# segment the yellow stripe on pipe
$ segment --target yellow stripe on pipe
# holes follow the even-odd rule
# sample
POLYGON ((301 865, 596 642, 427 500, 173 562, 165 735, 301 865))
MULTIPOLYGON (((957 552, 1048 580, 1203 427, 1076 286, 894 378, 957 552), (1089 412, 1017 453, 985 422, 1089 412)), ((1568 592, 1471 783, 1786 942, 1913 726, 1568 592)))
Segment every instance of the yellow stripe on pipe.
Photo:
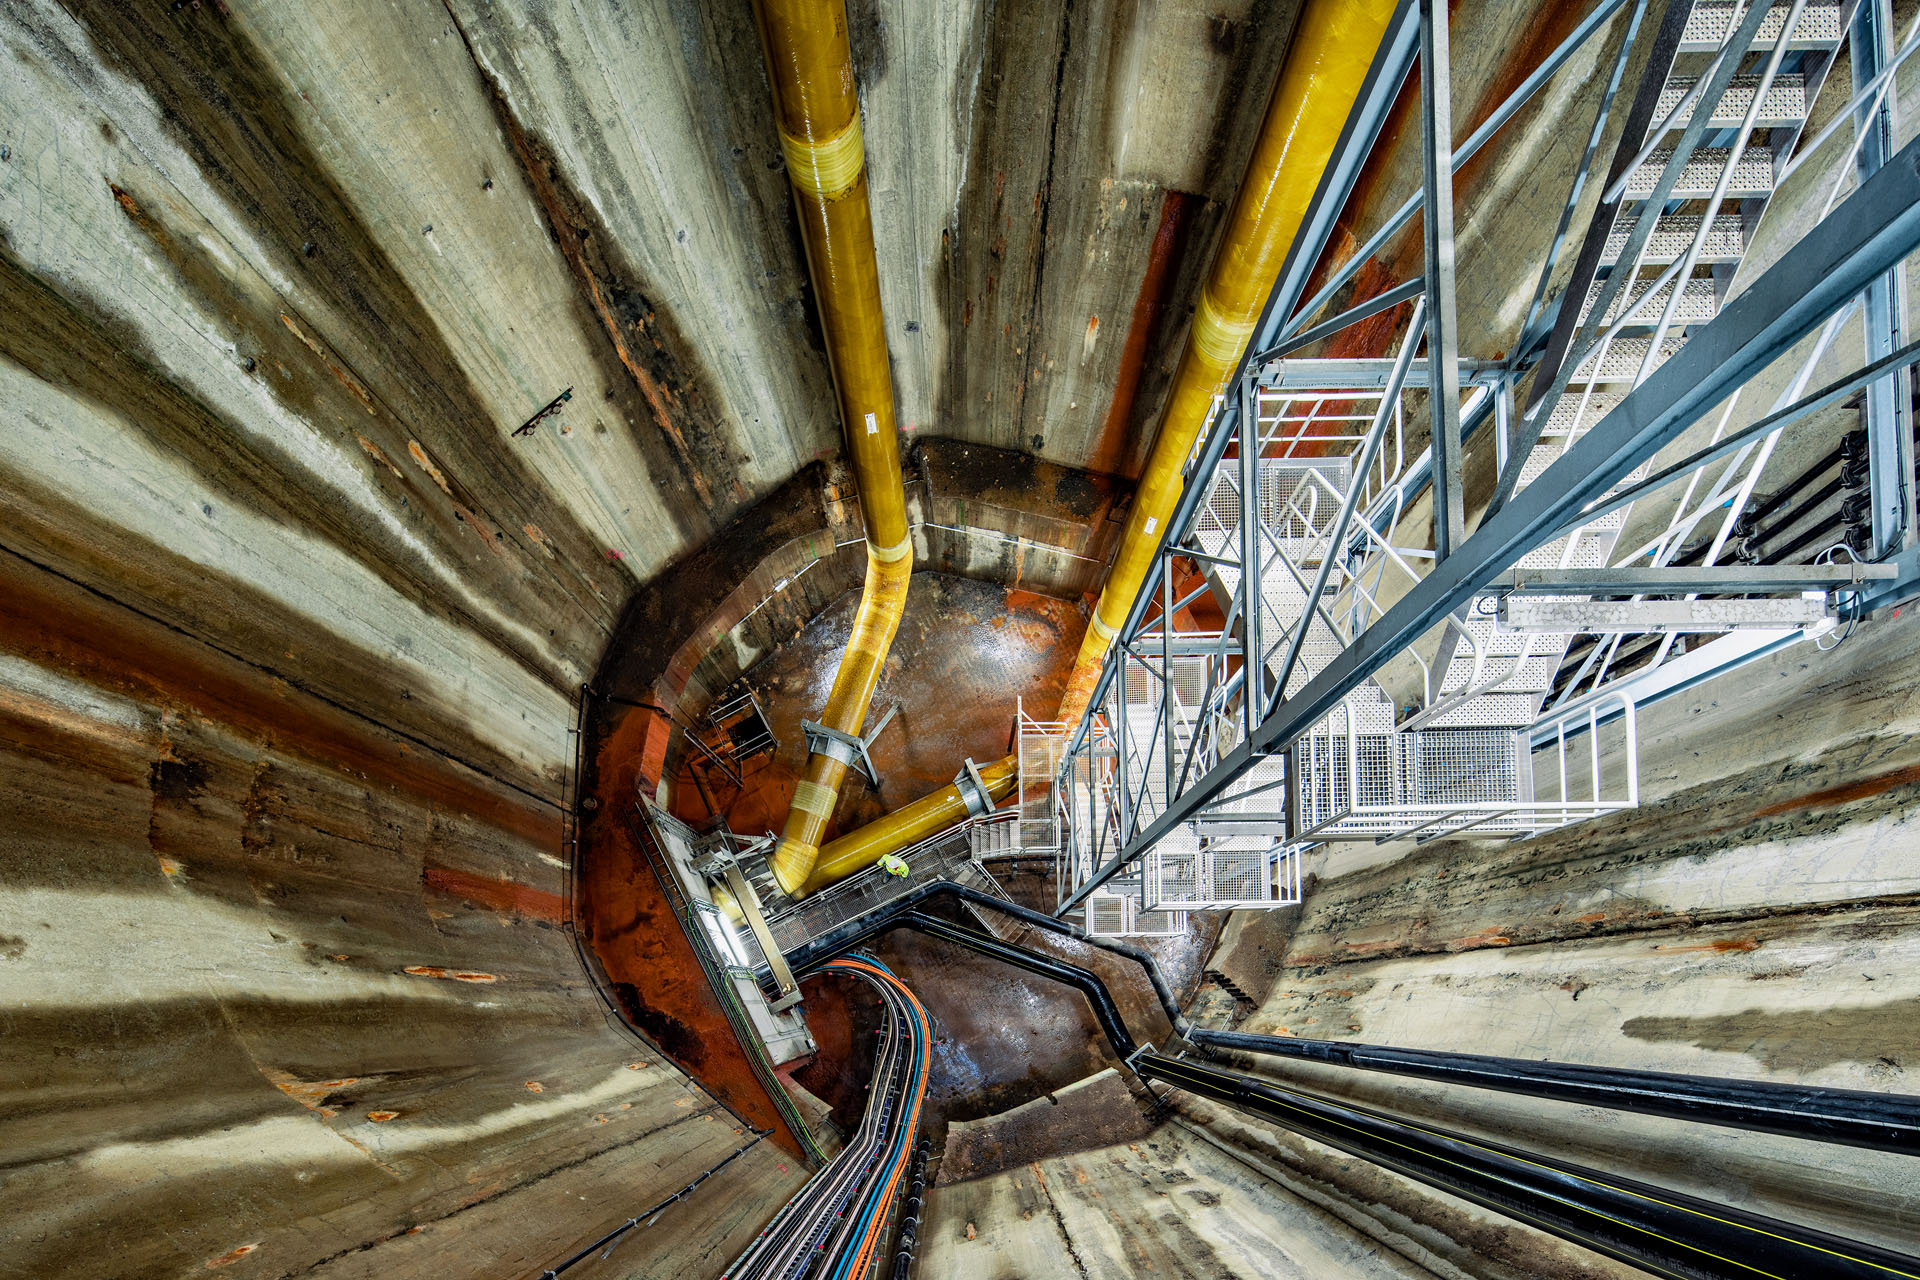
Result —
POLYGON ((819 142, 793 136, 782 129, 779 133, 789 175, 794 184, 810 194, 829 199, 851 190, 864 168, 864 144, 859 115, 857 111, 845 127, 819 142))
POLYGON ((830 819, 837 802, 837 793, 835 789, 802 778, 796 785, 793 807, 816 816, 823 820, 830 819))
POLYGON ((1191 330, 1190 342, 1197 355, 1212 365, 1224 369, 1234 365, 1247 345, 1257 322, 1257 317, 1251 316, 1236 320, 1222 314, 1210 291, 1202 288, 1191 330))

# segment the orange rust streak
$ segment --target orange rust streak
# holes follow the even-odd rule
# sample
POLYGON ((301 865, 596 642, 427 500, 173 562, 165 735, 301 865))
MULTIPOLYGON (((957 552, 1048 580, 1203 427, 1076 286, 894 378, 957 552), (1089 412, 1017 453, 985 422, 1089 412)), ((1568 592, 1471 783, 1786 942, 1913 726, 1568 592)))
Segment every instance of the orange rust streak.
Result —
POLYGON ((492 984, 500 981, 499 976, 483 972, 450 970, 439 966, 408 966, 403 971, 409 975, 420 976, 480 984, 492 984))
POLYGON ((1796 798, 1757 809, 1753 815, 1757 819, 1813 808, 1827 807, 1847 803, 1877 795, 1898 786, 1920 783, 1920 765, 1895 770, 1856 782, 1809 793, 1796 798))
POLYGON ((330 374, 348 390, 371 416, 377 416, 377 409, 370 395, 365 388, 327 354, 315 339, 308 335, 289 314, 281 313, 280 318, 284 326, 298 338, 320 361, 330 374))
POLYGON ((517 916, 559 923, 564 917, 564 903, 562 895, 507 880, 501 880, 443 866, 429 865, 424 870, 424 882, 428 888, 453 894, 484 908, 517 916))
MULTIPOLYGON (((580 277, 588 287, 593 305, 612 341, 619 359, 634 378, 653 411, 658 425, 669 435, 681 457, 692 461, 684 435, 673 422, 663 395, 655 381, 633 357, 620 333, 619 324, 592 273, 582 265, 579 269, 580 277)), ((692 483, 703 502, 712 502, 710 487, 698 470, 690 468, 692 483)))
POLYGON ((237 1247, 219 1256, 209 1259, 203 1264, 205 1269, 216 1269, 228 1265, 245 1257, 253 1252, 258 1248, 257 1244, 249 1243, 237 1247))
POLYGON ((1187 193, 1168 190, 1163 199, 1161 213, 1119 361, 1113 398, 1088 467, 1094 471, 1118 473, 1128 454, 1128 429, 1149 346, 1165 306, 1171 271, 1197 198, 1187 193))
POLYGON ((1679 946, 1669 946, 1657 945, 1652 949, 1670 954, 1683 953, 1717 953, 1748 952, 1757 950, 1761 945, 1758 939, 1724 939, 1701 945, 1679 946))

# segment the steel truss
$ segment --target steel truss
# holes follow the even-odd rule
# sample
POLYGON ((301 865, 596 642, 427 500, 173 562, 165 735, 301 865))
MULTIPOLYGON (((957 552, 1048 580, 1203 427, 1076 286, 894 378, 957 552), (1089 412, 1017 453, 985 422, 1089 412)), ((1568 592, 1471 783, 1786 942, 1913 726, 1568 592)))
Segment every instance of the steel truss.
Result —
MULTIPOLYGON (((1719 210, 1761 152, 1770 176, 1785 163, 1851 6, 1802 0, 1698 6, 1656 32, 1658 83, 1643 88, 1611 175, 1605 226, 1589 233, 1570 290, 1551 304, 1545 296, 1646 6, 1603 2, 1478 132, 1448 147, 1446 49, 1428 0, 1408 0, 1384 44, 1234 382, 1198 448, 1155 564, 1110 654, 1087 715, 1071 732, 1059 781, 1067 813, 1056 914, 1085 907, 1090 933, 1172 931, 1184 909, 1297 902, 1300 851, 1326 839, 1529 834, 1637 803, 1635 706, 1683 684, 1638 672, 1616 687, 1603 656, 1543 715, 1541 704, 1585 615, 1661 617, 1664 628, 1708 633, 1791 613, 1791 623, 1722 648, 1733 663, 1920 588, 1920 556, 1912 550, 1911 459, 1875 462, 1875 535, 1891 568, 1814 567, 1752 574, 1717 562, 1725 531, 1690 577, 1667 568, 1697 524, 1737 521, 1781 429, 1865 386, 1871 405, 1920 355, 1901 341, 1897 268, 1920 244, 1920 143, 1873 160, 1872 125, 1907 43, 1855 70, 1857 145, 1817 227, 1730 301, 1724 288, 1765 196, 1748 192, 1733 228, 1719 210), (1318 324, 1323 305, 1394 229, 1429 201, 1451 203, 1449 175, 1590 37, 1625 9, 1624 36, 1519 348, 1503 363, 1453 354, 1451 217, 1429 217, 1424 277, 1318 324), (1414 57, 1423 57, 1427 188, 1303 306, 1304 282, 1414 57), (1390 304, 1414 301, 1414 320, 1393 360, 1299 361, 1292 352, 1390 304), (1501 478, 1495 506, 1466 534, 1458 463, 1463 441, 1491 423, 1501 478), (1684 478, 1688 487, 1665 534, 1621 558, 1613 545, 1632 499, 1684 478), (1811 395, 1805 388, 1842 323, 1865 304, 1869 366, 1811 395), (1737 427, 1730 396, 1819 331, 1770 415, 1737 427), (1373 676, 1401 653, 1424 669, 1424 705, 1397 708, 1373 676), (1529 614, 1560 619, 1565 631, 1516 635, 1496 624, 1501 596, 1521 590, 1529 614), (1714 413, 1709 446, 1647 478, 1654 456, 1714 413), (1429 447, 1408 457, 1406 391, 1418 388, 1429 447), (1825 605, 1747 599, 1825 588, 1825 605), (1679 54, 1711 59, 1697 74, 1673 72, 1679 54), (1524 408, 1513 391, 1544 357, 1524 408)), ((1685 680, 1721 668, 1693 661, 1685 680)))

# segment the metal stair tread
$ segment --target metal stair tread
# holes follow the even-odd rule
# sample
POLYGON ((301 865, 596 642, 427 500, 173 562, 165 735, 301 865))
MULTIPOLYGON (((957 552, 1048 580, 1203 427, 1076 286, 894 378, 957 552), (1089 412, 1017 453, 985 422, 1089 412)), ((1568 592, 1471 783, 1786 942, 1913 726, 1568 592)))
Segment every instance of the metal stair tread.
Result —
MULTIPOLYGON (((1582 360, 1571 381, 1573 385, 1617 383, 1630 383, 1636 375, 1652 343, 1652 339, 1644 336, 1622 336, 1607 345, 1604 352, 1597 348, 1582 360)), ((1670 358, 1677 351, 1683 340, 1679 335, 1671 335, 1663 341, 1661 354, 1655 366, 1670 358)))
MULTIPOLYGON (((1685 53, 1715 52, 1728 39, 1735 24, 1736 0, 1698 0, 1687 20, 1678 49, 1685 53)), ((1845 34, 1842 20, 1844 6, 1836 0, 1820 3, 1810 3, 1805 6, 1788 42, 1790 50, 1822 49, 1837 46, 1845 34)), ((1775 6, 1760 25, 1755 47, 1771 48, 1777 41, 1784 26, 1790 6, 1775 6)), ((1745 7, 1739 5, 1738 12, 1744 15, 1745 7)))
MULTIPOLYGON (((1710 197, 1731 154, 1730 147, 1699 147, 1688 159, 1669 199, 1702 199, 1710 197)), ((1755 197, 1769 195, 1774 188, 1775 166, 1772 150, 1750 147, 1745 150, 1735 170, 1726 195, 1733 197, 1755 197)), ((1630 175, 1625 195, 1627 200, 1644 200, 1651 194, 1658 178, 1673 154, 1672 148, 1658 148, 1630 175)))
MULTIPOLYGON (((1776 74, 1761 102, 1754 121, 1756 128, 1798 123, 1806 119, 1805 78, 1797 73, 1776 74)), ((1736 75, 1711 111, 1709 122, 1712 127, 1735 128, 1743 122, 1758 92, 1761 76, 1736 75)), ((1669 78, 1659 97, 1654 119, 1665 120, 1667 130, 1678 130, 1686 125, 1698 107, 1697 101, 1670 121, 1667 116, 1699 79, 1695 76, 1677 75, 1669 78)))
MULTIPOLYGON (((1718 290, 1716 282, 1708 277, 1689 277, 1685 282, 1674 318, 1677 324, 1699 324, 1711 320, 1717 312, 1718 290)), ((1669 281, 1660 288, 1649 301, 1639 307, 1629 322, 1630 326, 1650 328, 1657 325, 1674 292, 1674 282, 1669 281)), ((1649 294, 1652 281, 1635 281, 1616 295, 1603 322, 1612 325, 1649 294)), ((1586 321, 1605 284, 1597 280, 1590 290, 1581 312, 1582 322, 1586 321)))
MULTIPOLYGON (((1703 214, 1661 214, 1641 258, 1643 264, 1664 265, 1679 261, 1701 229, 1703 214)), ((1697 260, 1705 264, 1735 263, 1743 256, 1746 246, 1745 220, 1735 213, 1716 216, 1697 260)), ((1601 258, 1604 265, 1616 264, 1632 229, 1624 220, 1610 234, 1601 258)))

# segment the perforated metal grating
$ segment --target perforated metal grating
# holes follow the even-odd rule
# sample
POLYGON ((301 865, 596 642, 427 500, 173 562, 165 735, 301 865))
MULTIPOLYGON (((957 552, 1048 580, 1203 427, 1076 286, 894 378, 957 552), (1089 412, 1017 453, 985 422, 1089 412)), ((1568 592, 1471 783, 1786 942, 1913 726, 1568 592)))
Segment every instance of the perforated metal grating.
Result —
MULTIPOLYGON (((1700 147, 1689 158, 1671 195, 1672 199, 1704 199, 1710 197, 1731 155, 1730 148, 1700 147)), ((1727 194, 1736 197, 1769 195, 1774 185, 1774 161, 1772 152, 1762 148, 1749 148, 1741 157, 1727 194)), ((1660 148, 1652 152, 1647 160, 1629 176, 1625 198, 1643 200, 1651 194, 1661 173, 1673 154, 1671 148, 1660 148)))
MULTIPOLYGON (((1798 74, 1782 73, 1775 76, 1764 97, 1754 123, 1757 128, 1794 123, 1805 118, 1806 110, 1804 78, 1798 74)), ((1731 128, 1741 124, 1754 101, 1761 78, 1757 76, 1735 76, 1708 119, 1711 126, 1731 128)), ((1670 79, 1660 95, 1655 119, 1665 119, 1696 82, 1694 77, 1676 76, 1670 79)), ((1670 121, 1667 128, 1676 130, 1686 126, 1697 107, 1697 102, 1670 121)))
MULTIPOLYGON (((1697 214, 1668 214, 1660 216, 1640 261, 1647 264, 1664 265, 1678 261, 1685 255, 1699 231, 1704 218, 1697 214)), ((1746 251, 1744 221, 1740 216, 1722 214, 1714 219, 1697 260, 1703 263, 1737 262, 1746 251)), ((1632 229, 1631 223, 1622 222, 1611 232, 1602 257, 1603 264, 1616 264, 1632 229)))
MULTIPOLYGON (((1658 323, 1673 295, 1673 282, 1663 285, 1648 301, 1648 282, 1636 282, 1617 294, 1608 309, 1605 320, 1610 325, 1632 310, 1631 324, 1650 327, 1658 323)), ((1683 324, 1703 323, 1713 318, 1717 309, 1717 285, 1711 278, 1695 277, 1686 280, 1675 316, 1676 321, 1683 324)), ((1603 286, 1597 282, 1590 291, 1582 312, 1583 321, 1590 312, 1603 286)))
MULTIPOLYGON (((1707 52, 1716 50, 1730 37, 1736 22, 1736 4, 1731 0, 1698 0, 1687 19, 1680 46, 1683 52, 1707 52)), ((1795 27, 1788 47, 1795 49, 1830 47, 1838 44, 1843 36, 1843 4, 1829 1, 1806 4, 1795 27)), ((1776 5, 1762 21, 1755 45, 1772 46, 1778 39, 1791 6, 1776 5)), ((1746 11, 1742 5, 1737 11, 1742 17, 1746 11)))

